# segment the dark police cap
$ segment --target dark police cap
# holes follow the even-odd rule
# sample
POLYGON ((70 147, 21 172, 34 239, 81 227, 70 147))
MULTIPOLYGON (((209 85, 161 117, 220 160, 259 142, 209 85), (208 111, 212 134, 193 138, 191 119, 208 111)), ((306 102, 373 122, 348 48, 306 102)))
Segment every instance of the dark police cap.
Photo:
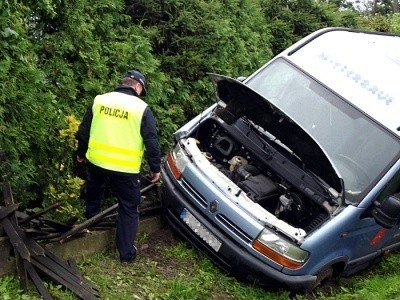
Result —
POLYGON ((131 70, 127 72, 124 77, 128 77, 134 79, 139 82, 142 86, 143 87, 142 96, 144 96, 147 94, 146 85, 146 80, 143 74, 136 70, 131 70))

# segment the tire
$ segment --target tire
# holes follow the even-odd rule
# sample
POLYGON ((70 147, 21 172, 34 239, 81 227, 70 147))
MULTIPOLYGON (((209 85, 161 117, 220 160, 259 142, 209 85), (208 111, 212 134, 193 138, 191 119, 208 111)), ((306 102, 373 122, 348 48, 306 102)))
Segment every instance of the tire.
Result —
POLYGON ((327 266, 319 271, 316 275, 317 277, 316 281, 313 286, 312 289, 313 289, 325 282, 329 281, 332 279, 333 275, 333 270, 332 266, 327 266))

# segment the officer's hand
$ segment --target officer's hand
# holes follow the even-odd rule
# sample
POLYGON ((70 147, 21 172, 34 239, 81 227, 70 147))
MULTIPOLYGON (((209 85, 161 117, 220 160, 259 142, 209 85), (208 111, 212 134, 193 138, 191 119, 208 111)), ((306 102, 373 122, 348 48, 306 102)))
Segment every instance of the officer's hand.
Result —
POLYGON ((82 164, 85 163, 86 163, 86 162, 85 158, 82 158, 77 155, 76 158, 77 162, 82 164))
POLYGON ((152 183, 156 183, 156 182, 160 181, 161 177, 161 176, 160 172, 156 173, 151 172, 151 181, 152 183))

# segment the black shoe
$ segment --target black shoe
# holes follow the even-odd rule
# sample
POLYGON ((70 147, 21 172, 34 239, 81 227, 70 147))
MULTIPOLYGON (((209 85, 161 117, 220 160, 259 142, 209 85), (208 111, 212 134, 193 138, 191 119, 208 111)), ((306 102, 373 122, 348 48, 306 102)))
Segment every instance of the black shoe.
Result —
POLYGON ((121 264, 124 266, 125 266, 129 265, 133 263, 135 259, 131 259, 133 260, 120 260, 121 264))
POLYGON ((120 259, 121 264, 123 265, 127 265, 133 263, 135 260, 137 255, 137 251, 135 246, 135 250, 136 250, 133 256, 131 257, 133 258, 131 258, 127 260, 128 259, 120 259))
POLYGON ((131 259, 129 260, 120 260, 121 264, 123 265, 127 265, 132 264, 135 260, 136 256, 131 259))

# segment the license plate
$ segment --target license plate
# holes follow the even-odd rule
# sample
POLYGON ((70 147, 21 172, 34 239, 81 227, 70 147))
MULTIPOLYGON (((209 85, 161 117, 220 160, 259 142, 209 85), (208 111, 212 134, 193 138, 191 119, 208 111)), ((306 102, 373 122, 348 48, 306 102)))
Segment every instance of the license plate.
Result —
POLYGON ((212 248, 214 251, 218 252, 222 244, 220 240, 218 239, 203 225, 202 225, 185 207, 180 214, 180 218, 187 224, 189 228, 212 248))

